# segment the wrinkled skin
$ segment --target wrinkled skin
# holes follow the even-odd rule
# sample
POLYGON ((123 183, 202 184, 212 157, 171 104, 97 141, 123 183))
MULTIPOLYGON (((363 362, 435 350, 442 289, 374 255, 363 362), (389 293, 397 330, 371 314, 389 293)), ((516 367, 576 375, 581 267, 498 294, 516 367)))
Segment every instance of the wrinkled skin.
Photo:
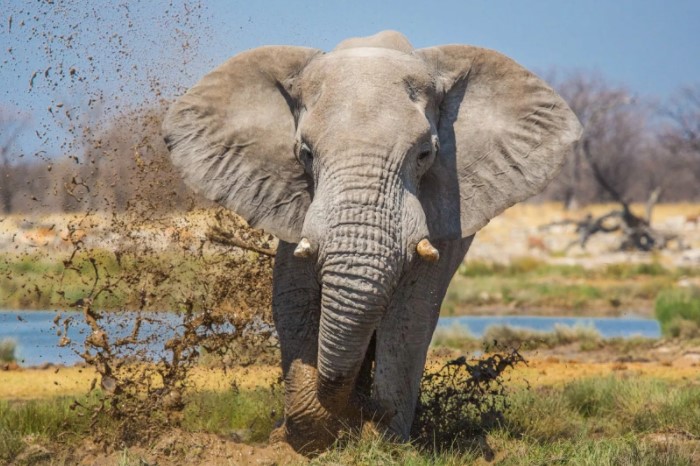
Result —
POLYGON ((389 30, 371 37, 350 39, 329 53, 301 47, 265 47, 242 53, 209 74, 170 108, 163 129, 173 162, 193 189, 241 214, 251 225, 269 230, 281 239, 275 263, 273 313, 281 344, 286 393, 284 423, 272 436, 290 442, 297 450, 311 452, 327 448, 344 428, 358 427, 369 420, 401 439, 408 439, 426 354, 448 283, 467 252, 475 232, 504 209, 542 190, 562 164, 568 148, 579 137, 580 125, 566 104, 545 83, 506 57, 489 50, 459 45, 414 50, 403 35, 389 30), (416 253, 416 245, 425 238, 439 251, 439 260, 430 262, 416 253))

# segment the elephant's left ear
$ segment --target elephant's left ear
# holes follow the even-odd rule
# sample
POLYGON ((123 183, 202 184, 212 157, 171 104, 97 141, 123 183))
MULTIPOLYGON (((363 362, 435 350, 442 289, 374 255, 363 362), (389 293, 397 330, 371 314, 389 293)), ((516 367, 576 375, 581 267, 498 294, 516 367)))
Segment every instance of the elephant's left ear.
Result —
POLYGON ((421 197, 432 239, 450 239, 472 235, 505 209, 541 191, 558 172, 571 146, 580 137, 581 127, 577 118, 562 98, 543 81, 510 59, 494 51, 465 45, 449 45, 414 51, 435 72, 443 93, 438 130, 440 145, 438 156, 421 183, 421 197))

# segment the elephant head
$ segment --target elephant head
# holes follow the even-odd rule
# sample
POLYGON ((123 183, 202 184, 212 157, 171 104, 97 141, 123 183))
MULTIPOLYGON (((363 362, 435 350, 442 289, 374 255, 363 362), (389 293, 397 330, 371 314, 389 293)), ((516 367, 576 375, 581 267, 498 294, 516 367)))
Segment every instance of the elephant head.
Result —
POLYGON ((346 404, 372 336, 403 272, 419 255, 428 260, 438 260, 439 253, 430 242, 467 238, 511 205, 541 191, 562 165, 567 148, 579 137, 580 124, 565 102, 544 82, 501 53, 466 45, 452 45, 414 50, 402 34, 389 31, 367 38, 349 39, 327 54, 311 48, 287 46, 260 47, 237 55, 206 76, 171 107, 165 119, 164 132, 173 162, 192 189, 238 213, 253 226, 263 228, 286 242, 297 243, 296 260, 314 261, 321 290, 321 307, 318 342, 318 399, 328 410, 336 411, 346 404))

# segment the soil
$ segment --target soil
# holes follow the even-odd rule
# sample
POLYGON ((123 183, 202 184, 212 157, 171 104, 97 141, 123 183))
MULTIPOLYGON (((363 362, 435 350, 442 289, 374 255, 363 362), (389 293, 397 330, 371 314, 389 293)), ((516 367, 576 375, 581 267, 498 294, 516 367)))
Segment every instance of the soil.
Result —
POLYGON ((287 444, 281 443, 270 445, 247 445, 234 438, 227 438, 212 434, 187 432, 175 429, 163 434, 154 444, 146 447, 131 447, 127 450, 118 450, 106 452, 90 440, 83 441, 79 446, 68 451, 59 444, 48 447, 33 445, 26 449, 16 460, 16 464, 53 462, 78 465, 109 466, 129 464, 169 466, 182 465, 242 465, 270 466, 281 464, 303 464, 307 460, 298 454, 287 444))

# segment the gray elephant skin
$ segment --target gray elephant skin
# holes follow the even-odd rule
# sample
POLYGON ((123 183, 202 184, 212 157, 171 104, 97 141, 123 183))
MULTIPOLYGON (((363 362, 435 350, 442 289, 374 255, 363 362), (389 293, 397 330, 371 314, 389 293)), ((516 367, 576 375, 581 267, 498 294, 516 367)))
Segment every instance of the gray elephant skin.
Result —
POLYGON ((508 207, 541 191, 557 172, 582 129, 571 109, 546 83, 510 59, 494 51, 462 44, 415 49, 402 34, 387 30, 370 37, 347 39, 330 52, 295 46, 265 46, 238 54, 211 72, 172 105, 163 124, 164 135, 173 162, 191 188, 242 216, 252 226, 264 229, 280 238, 273 278, 273 314, 280 341, 285 389, 285 420, 273 434, 304 453, 326 449, 345 428, 359 427, 367 420, 402 440, 409 437, 427 352, 448 283, 467 252, 476 231, 508 207))

